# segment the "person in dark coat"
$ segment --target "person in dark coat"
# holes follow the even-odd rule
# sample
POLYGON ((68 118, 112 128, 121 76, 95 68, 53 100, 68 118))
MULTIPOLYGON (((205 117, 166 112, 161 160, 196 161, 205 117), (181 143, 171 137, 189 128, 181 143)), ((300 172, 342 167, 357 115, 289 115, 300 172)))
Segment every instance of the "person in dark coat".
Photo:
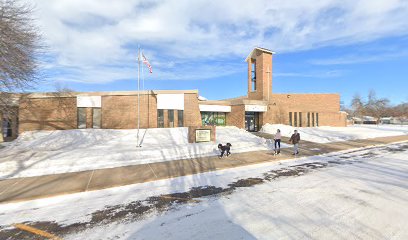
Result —
POLYGON ((220 157, 221 159, 226 151, 226 156, 228 157, 231 153, 230 154, 230 149, 232 145, 229 143, 225 144, 227 145, 222 145, 221 142, 219 145, 218 143, 218 148, 221 152, 221 156, 220 154, 219 159, 220 157))
POLYGON ((294 145, 294 153, 291 155, 295 155, 299 154, 298 147, 300 140, 300 135, 297 130, 294 130, 294 132, 291 137, 289 141, 291 143, 294 145))

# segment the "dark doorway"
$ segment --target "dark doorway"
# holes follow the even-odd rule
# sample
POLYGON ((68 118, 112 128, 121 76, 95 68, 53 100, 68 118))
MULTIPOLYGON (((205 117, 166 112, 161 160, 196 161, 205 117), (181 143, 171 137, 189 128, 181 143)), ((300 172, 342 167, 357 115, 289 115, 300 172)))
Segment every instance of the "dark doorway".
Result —
POLYGON ((12 137, 12 124, 11 119, 3 118, 2 125, 2 127, 3 137, 6 138, 12 137))
POLYGON ((259 112, 245 112, 245 128, 246 130, 251 132, 255 132, 259 131, 259 112))

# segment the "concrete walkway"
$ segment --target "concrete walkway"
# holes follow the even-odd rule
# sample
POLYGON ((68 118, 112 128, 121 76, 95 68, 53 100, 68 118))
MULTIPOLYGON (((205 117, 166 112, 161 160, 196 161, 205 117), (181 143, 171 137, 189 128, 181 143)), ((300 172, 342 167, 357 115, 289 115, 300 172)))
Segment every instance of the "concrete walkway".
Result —
MULTIPOLYGON (((263 151, 249 152, 234 154, 227 158, 207 157, 162 162, 130 166, 86 171, 51 175, 33 177, 9 179, 0 181, 0 203, 4 203, 28 200, 42 198, 59 195, 97 190, 113 187, 158 180, 218 170, 259 163, 276 161, 295 158, 291 154, 292 148, 282 149, 280 156, 275 156, 269 151, 263 151)), ((408 135, 387 137, 322 144, 304 141, 301 141, 300 148, 300 157, 317 155, 332 152, 362 147, 366 147, 403 141, 408 141, 408 135)), ((263 133, 256 133, 256 135, 266 138, 272 138, 272 135, 263 133)), ((282 141, 287 142, 286 137, 282 141)))

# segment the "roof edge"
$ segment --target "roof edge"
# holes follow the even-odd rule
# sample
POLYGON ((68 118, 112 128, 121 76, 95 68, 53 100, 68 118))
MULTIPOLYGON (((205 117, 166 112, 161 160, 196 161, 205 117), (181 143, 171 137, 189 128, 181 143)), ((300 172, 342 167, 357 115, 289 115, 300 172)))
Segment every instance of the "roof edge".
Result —
POLYGON ((271 50, 259 47, 255 47, 250 53, 245 60, 245 61, 249 61, 248 60, 252 55, 254 52, 254 51, 258 50, 264 52, 272 54, 276 54, 277 53, 271 50))

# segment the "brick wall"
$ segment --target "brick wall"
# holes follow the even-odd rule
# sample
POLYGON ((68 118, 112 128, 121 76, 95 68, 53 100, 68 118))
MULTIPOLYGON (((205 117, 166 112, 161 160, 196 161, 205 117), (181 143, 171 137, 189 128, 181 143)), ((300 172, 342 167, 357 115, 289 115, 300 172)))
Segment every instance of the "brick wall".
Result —
POLYGON ((347 114, 342 112, 338 113, 324 113, 319 116, 319 126, 327 126, 342 127, 346 127, 347 125, 347 114))
POLYGON ((24 99, 20 100, 19 113, 19 133, 26 131, 39 130, 74 129, 77 128, 77 120, 76 97, 64 97, 62 98, 38 98, 24 99))
POLYGON ((245 106, 243 105, 233 105, 235 106, 231 106, 231 112, 227 113, 226 116, 226 124, 230 126, 235 126, 239 128, 245 128, 245 106))
MULTIPOLYGON (((130 95, 126 96, 102 96, 102 117, 102 128, 115 129, 133 129, 137 128, 138 124, 138 102, 137 95, 130 95)), ((140 96, 140 128, 157 128, 157 102, 155 94, 144 94, 140 96)))
MULTIPOLYGON (((77 129, 77 113, 76 96, 72 97, 56 97, 28 98, 21 101, 19 108, 19 132, 38 130, 73 129, 77 129)), ((101 110, 101 127, 109 129, 132 129, 137 128, 138 104, 137 95, 102 95, 101 110)), ((157 101, 155 93, 140 94, 140 128, 157 128, 157 101)), ((201 126, 201 117, 198 104, 198 98, 197 93, 185 93, 185 108, 183 112, 183 126, 201 126)), ((86 108, 87 117, 86 122, 87 128, 91 128, 93 124, 93 108, 86 108)), ((168 110, 164 110, 164 126, 169 128, 168 115, 168 110)), ((178 121, 178 111, 174 109, 174 126, 177 127, 178 121)))
MULTIPOLYGON (((268 106, 268 112, 261 114, 261 121, 260 125, 263 125, 267 123, 276 124, 289 124, 289 112, 292 112, 292 122, 294 122, 294 113, 297 112, 297 126, 300 126, 300 122, 299 113, 302 112, 301 127, 307 127, 307 113, 319 113, 319 126, 345 126, 346 122, 345 123, 346 116, 339 112, 340 110, 340 96, 337 94, 272 94, 268 106)), ((310 114, 310 124, 312 127, 312 117, 310 114)))
POLYGON ((306 110, 310 112, 340 112, 340 94, 272 94, 269 103, 277 107, 281 107, 288 110, 301 112, 306 110))
POLYGON ((90 107, 86 108, 86 128, 92 128, 93 126, 93 112, 92 108, 88 108, 90 107))
POLYGON ((199 108, 198 99, 198 95, 194 93, 190 93, 192 94, 184 94, 184 126, 200 126, 202 125, 201 120, 201 116, 199 108))

